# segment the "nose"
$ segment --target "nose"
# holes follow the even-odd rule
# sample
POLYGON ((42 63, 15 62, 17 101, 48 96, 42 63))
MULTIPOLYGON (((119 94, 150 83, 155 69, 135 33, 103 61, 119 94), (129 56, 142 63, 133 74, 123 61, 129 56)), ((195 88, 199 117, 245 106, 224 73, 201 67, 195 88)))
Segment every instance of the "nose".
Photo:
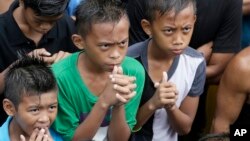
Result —
POLYGON ((183 45, 183 38, 181 34, 176 34, 176 37, 175 35, 173 43, 175 46, 179 46, 183 45))
POLYGON ((39 123, 44 124, 49 124, 49 118, 48 114, 44 113, 42 114, 41 114, 38 120, 39 123))
POLYGON ((115 49, 111 52, 110 57, 110 58, 115 59, 116 59, 120 58, 121 54, 118 49, 115 49))

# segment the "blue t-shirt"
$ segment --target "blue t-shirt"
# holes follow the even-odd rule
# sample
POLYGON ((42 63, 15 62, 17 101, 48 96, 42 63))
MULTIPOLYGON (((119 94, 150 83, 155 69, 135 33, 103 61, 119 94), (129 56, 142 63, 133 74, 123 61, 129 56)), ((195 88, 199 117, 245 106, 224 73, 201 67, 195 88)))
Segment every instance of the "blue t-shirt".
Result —
MULTIPOLYGON (((9 128, 10 121, 12 120, 12 117, 9 116, 5 122, 0 128, 0 134, 1 132, 0 141, 10 141, 9 128)), ((54 141, 63 141, 60 135, 53 130, 54 129, 49 129, 51 135, 54 141)))
POLYGON ((68 15, 72 16, 76 15, 75 14, 76 9, 79 4, 81 0, 70 0, 70 1, 66 10, 67 10, 68 14, 68 15))

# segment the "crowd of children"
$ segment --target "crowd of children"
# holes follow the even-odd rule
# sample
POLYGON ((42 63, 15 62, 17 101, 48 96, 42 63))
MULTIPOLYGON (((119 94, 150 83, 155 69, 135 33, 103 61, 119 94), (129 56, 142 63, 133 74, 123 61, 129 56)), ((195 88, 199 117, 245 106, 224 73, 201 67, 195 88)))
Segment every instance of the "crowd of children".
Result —
MULTIPOLYGON (((249 47, 240 52, 241 30, 242 0, 222 0, 218 2, 203 0, 12 0, 6 0, 5 5, 0 6, 0 98, 2 103, 0 109, 0 141, 118 141, 195 141, 211 137, 228 139, 231 125, 239 126, 243 124, 249 125, 250 112, 250 81, 249 47), (208 88, 210 84, 217 84, 215 113, 209 126, 210 130, 205 133, 204 128, 206 122, 205 105, 208 88)), ((0 0, 0 5, 4 1, 0 0)))

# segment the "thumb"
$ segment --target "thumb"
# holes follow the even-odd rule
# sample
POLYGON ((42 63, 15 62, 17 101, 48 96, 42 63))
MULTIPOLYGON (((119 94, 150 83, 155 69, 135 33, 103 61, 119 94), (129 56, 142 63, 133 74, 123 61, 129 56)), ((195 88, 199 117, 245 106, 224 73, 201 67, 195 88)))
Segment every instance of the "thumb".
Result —
POLYGON ((117 67, 118 69, 117 73, 119 74, 123 74, 123 70, 121 66, 117 67))
POLYGON ((157 82, 155 84, 154 82, 154 87, 157 88, 158 88, 160 84, 161 83, 157 82))
POLYGON ((117 74, 118 72, 118 67, 116 66, 114 66, 112 73, 113 74, 117 74))
POLYGON ((162 78, 162 82, 167 82, 168 80, 168 76, 166 72, 164 70, 162 78))

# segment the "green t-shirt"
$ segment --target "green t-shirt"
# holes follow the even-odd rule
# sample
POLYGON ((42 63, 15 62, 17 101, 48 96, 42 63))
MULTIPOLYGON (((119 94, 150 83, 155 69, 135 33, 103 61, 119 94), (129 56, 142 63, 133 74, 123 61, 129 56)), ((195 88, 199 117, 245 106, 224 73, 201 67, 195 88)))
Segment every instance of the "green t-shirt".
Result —
MULTIPOLYGON (((56 78, 59 90, 58 99, 59 106, 58 107, 58 113, 57 117, 52 126, 55 130, 63 136, 64 140, 68 141, 72 139, 76 129, 82 121, 86 118, 97 101, 98 97, 92 94, 85 84, 81 77, 81 76, 77 67, 77 63, 78 57, 81 52, 77 52, 57 63, 52 66, 52 69, 56 78)), ((138 61, 134 59, 129 57, 125 57, 122 63, 123 73, 129 76, 136 76, 136 94, 125 106, 126 120, 131 130, 135 126, 136 122, 136 115, 139 105, 144 85, 145 77, 145 72, 143 67, 138 61)), ((101 126, 108 126, 111 118, 111 108, 107 113, 103 122, 101 126)))

